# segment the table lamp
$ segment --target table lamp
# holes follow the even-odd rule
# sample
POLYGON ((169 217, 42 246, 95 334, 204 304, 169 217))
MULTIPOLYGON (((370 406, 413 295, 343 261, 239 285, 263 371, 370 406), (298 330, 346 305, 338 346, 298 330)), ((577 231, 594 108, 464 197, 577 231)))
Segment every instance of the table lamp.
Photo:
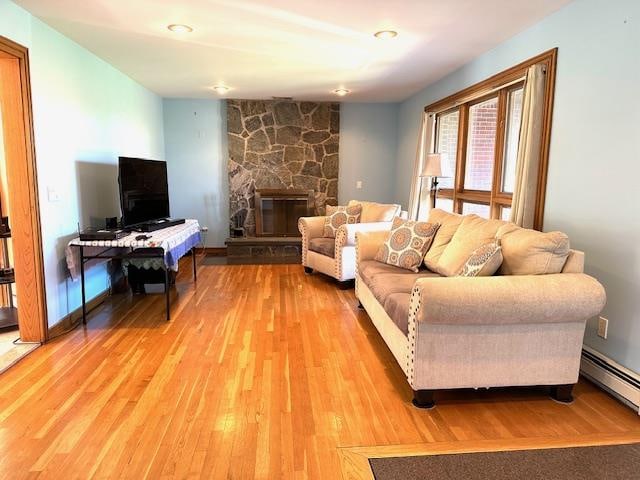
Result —
POLYGON ((431 177, 431 186, 430 190, 431 202, 431 208, 435 208, 438 182, 438 177, 443 177, 441 163, 442 157, 440 153, 431 153, 427 155, 423 168, 420 174, 420 177, 431 177))

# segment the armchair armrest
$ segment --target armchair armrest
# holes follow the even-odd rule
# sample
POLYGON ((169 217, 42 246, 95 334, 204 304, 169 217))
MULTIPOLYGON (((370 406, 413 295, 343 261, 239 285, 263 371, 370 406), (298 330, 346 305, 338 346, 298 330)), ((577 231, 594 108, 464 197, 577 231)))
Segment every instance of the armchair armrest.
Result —
POLYGON ((363 232, 356 232, 356 261, 359 263, 364 260, 369 260, 374 258, 380 247, 385 241, 387 237, 388 231, 380 230, 375 231, 363 232))
POLYGON ((382 231, 390 231, 393 222, 371 222, 367 223, 346 224, 340 226, 336 234, 336 249, 348 245, 356 245, 356 234, 361 232, 382 231))
POLYGON ((300 217, 298 223, 298 228, 302 236, 304 243, 313 238, 323 237, 325 218, 325 216, 316 216, 314 217, 300 217))
POLYGON ((597 280, 585 274, 562 274, 479 277, 433 277, 417 279, 412 293, 409 319, 415 313, 415 321, 432 324, 531 324, 585 322, 602 311, 606 301, 606 295, 603 287, 597 280))

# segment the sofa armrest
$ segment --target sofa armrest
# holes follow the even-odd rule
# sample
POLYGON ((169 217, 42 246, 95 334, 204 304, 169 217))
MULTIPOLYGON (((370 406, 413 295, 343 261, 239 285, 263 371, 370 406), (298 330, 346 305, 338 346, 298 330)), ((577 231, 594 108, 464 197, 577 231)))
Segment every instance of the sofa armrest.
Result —
POLYGON ((389 231, 379 230, 378 231, 362 232, 356 232, 356 261, 359 263, 364 260, 369 260, 375 257, 380 247, 385 241, 389 231))
POLYGON ((602 311, 606 301, 606 295, 603 287, 597 280, 585 274, 560 274, 521 276, 463 277, 434 277, 417 279, 412 293, 409 320, 415 314, 415 321, 432 324, 531 324, 585 322, 602 311))
POLYGON ((393 222, 372 222, 370 223, 361 223, 340 225, 336 234, 336 249, 348 245, 352 246, 356 244, 356 234, 360 232, 383 231, 390 231, 393 222))
POLYGON ((314 217, 300 217, 298 223, 298 228, 301 234, 303 239, 303 243, 313 238, 322 237, 324 232, 325 216, 316 216, 314 217))

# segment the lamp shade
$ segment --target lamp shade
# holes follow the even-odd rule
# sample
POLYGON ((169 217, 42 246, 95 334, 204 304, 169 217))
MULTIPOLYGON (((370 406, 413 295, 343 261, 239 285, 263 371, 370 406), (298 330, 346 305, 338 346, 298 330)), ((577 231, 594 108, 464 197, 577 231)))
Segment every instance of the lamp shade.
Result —
POLYGON ((442 177, 441 158, 441 154, 437 153, 431 153, 426 155, 426 157, 424 165, 420 175, 422 177, 442 177))

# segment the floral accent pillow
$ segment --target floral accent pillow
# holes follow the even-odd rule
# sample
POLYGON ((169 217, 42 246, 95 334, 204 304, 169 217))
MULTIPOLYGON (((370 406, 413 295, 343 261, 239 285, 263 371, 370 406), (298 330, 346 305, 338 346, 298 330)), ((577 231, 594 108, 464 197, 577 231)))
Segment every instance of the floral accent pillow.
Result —
POLYGON ((338 228, 342 225, 359 223, 362 211, 362 207, 359 203, 354 205, 346 206, 336 206, 326 205, 326 214, 324 228, 323 237, 335 238, 338 228))
POLYGON ((483 245, 474 250, 461 269, 457 276, 472 277, 492 276, 500 267, 503 261, 502 249, 499 240, 496 240, 483 245))
POLYGON ((398 217, 396 217, 385 242, 380 248, 375 256, 375 260, 391 265, 417 272, 426 252, 429 248, 440 225, 437 223, 432 223, 404 220, 398 217))

